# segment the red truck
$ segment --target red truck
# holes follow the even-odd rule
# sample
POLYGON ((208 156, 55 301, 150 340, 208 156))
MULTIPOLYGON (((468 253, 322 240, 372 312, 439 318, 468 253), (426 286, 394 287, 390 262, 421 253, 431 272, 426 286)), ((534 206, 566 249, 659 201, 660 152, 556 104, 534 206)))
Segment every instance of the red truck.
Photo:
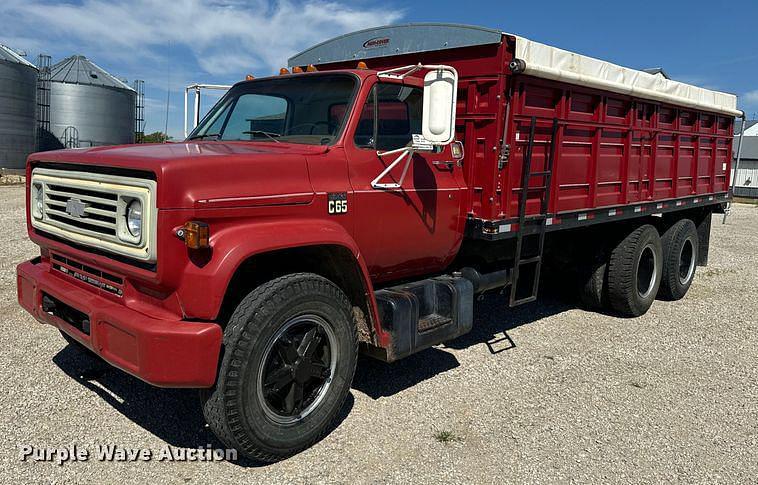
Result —
POLYGON ((445 24, 412 24, 371 29, 336 38, 295 55, 280 75, 241 82, 231 88, 183 143, 103 147, 32 154, 27 161, 28 233, 41 255, 18 266, 18 300, 38 321, 56 326, 69 341, 155 386, 202 388, 202 408, 208 424, 221 440, 244 455, 266 461, 278 460, 306 448, 324 436, 350 389, 359 350, 390 362, 470 331, 476 294, 499 288, 511 307, 536 300, 541 270, 560 272, 562 281, 577 287, 586 306, 629 317, 644 314, 656 298, 679 299, 686 294, 698 266, 707 263, 711 213, 728 200, 733 120, 740 115, 734 97, 557 49, 497 30, 445 24))

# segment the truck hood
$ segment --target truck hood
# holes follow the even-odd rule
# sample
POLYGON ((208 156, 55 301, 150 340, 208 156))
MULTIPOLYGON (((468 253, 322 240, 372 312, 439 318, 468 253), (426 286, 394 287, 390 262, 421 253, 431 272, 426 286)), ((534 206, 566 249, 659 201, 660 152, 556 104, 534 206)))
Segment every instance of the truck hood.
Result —
POLYGON ((201 207, 259 205, 282 197, 286 201, 296 200, 300 202, 314 194, 308 175, 306 156, 325 153, 328 147, 286 143, 264 142, 222 142, 202 141, 177 143, 131 145, 62 150, 36 153, 30 156, 31 161, 63 163, 79 166, 73 168, 85 171, 91 166, 120 168, 153 173, 158 183, 157 206, 164 209, 201 207))

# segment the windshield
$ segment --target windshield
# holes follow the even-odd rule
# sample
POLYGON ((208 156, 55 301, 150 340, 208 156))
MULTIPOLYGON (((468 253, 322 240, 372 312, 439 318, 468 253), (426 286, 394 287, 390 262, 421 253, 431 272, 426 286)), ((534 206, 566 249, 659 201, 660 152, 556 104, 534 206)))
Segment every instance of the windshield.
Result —
POLYGON ((264 79, 235 86, 210 111, 187 140, 198 139, 238 141, 267 141, 322 145, 331 144, 341 131, 357 82, 353 76, 343 74, 339 75, 306 75, 281 78, 264 79))

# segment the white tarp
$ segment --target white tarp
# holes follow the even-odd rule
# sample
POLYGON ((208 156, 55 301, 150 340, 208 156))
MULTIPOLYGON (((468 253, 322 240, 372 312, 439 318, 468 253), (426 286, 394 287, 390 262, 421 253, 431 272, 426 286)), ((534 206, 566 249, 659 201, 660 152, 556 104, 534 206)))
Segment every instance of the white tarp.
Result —
POLYGON ((529 40, 516 35, 515 57, 526 62, 525 73, 537 77, 592 87, 627 95, 736 116, 741 116, 742 112, 736 108, 737 99, 735 95, 706 89, 667 79, 662 76, 624 67, 529 40))

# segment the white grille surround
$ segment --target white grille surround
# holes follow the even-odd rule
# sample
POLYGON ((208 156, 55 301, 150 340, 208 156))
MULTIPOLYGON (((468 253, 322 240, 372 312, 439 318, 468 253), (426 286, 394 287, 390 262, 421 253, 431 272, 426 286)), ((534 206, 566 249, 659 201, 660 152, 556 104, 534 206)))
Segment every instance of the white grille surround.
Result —
POLYGON ((98 173, 41 168, 35 168, 31 173, 29 211, 32 227, 67 240, 145 262, 154 262, 156 258, 156 228, 157 220, 156 197, 156 181, 147 179, 119 176, 98 173), (126 208, 137 199, 142 205, 142 228, 139 237, 133 236, 126 227, 126 208), (41 190, 42 210, 37 210, 35 195, 41 190))

